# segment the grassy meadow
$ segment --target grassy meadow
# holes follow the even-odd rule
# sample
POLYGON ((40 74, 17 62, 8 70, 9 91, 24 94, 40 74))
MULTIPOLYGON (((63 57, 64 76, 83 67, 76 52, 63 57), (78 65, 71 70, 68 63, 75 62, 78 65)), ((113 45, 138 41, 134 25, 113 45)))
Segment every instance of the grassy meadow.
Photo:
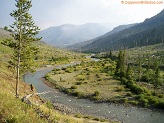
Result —
MULTIPOLYGON (((71 66, 65 68, 59 69, 55 69, 46 75, 46 79, 50 81, 57 88, 64 92, 75 96, 81 98, 88 98, 95 101, 102 102, 115 102, 127 105, 129 104, 144 107, 164 109, 164 95, 164 72, 162 68, 159 72, 159 85, 156 84, 155 76, 156 72, 154 70, 154 65, 156 61, 156 58, 160 58, 159 67, 161 67, 163 62, 163 44, 155 45, 154 46, 144 47, 138 49, 131 49, 126 51, 126 59, 130 54, 131 58, 129 61, 134 61, 131 66, 130 73, 131 79, 126 78, 126 70, 125 73, 125 77, 122 78, 116 75, 115 76, 116 71, 117 59, 116 52, 113 53, 113 60, 107 57, 105 53, 98 54, 95 56, 101 59, 101 60, 97 62, 93 61, 87 62, 83 62, 79 65, 71 66), (142 66, 139 68, 136 60, 139 54, 143 53, 142 56, 146 56, 148 52, 151 53, 147 55, 156 56, 150 60, 150 67, 147 72, 147 62, 145 57, 141 59, 142 66)), ((126 64, 124 69, 127 69, 126 64)), ((109 53, 106 54, 109 55, 109 53)))
POLYGON ((119 80, 116 80, 111 76, 109 74, 102 70, 102 65, 111 66, 112 64, 106 60, 107 61, 95 62, 96 61, 88 62, 83 62, 79 65, 71 66, 66 68, 58 69, 54 69, 51 73, 47 74, 47 76, 46 77, 51 79, 52 80, 53 80, 57 87, 58 86, 64 88, 65 91, 67 91, 67 93, 71 93, 79 97, 88 97, 91 99, 99 101, 105 101, 112 100, 123 97, 127 95, 127 89, 123 86, 125 85, 121 85, 119 80), (103 63, 106 62, 106 64, 103 63))

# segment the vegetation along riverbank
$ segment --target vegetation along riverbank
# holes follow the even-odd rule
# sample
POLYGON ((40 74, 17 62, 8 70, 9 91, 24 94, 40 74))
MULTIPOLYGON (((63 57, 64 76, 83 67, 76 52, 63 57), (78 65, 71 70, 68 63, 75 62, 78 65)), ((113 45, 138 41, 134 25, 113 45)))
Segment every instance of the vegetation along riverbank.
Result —
POLYGON ((74 66, 64 67, 61 69, 54 69, 46 75, 46 79, 50 82, 57 88, 63 92, 75 96, 79 98, 87 98, 93 100, 97 102, 109 102, 123 104, 127 105, 131 105, 148 108, 164 109, 164 105, 163 86, 164 88, 163 82, 164 78, 163 77, 164 73, 162 68, 161 70, 160 67, 163 63, 163 57, 161 52, 163 52, 163 46, 161 43, 160 45, 148 47, 147 49, 144 47, 140 49, 145 49, 144 53, 142 50, 136 53, 136 49, 124 51, 121 50, 117 52, 109 52, 98 54, 94 57, 100 58, 100 61, 81 62, 81 63, 74 66), (151 48, 155 47, 160 47, 159 50, 154 51, 150 52, 151 48), (162 58, 159 60, 157 59, 162 58))

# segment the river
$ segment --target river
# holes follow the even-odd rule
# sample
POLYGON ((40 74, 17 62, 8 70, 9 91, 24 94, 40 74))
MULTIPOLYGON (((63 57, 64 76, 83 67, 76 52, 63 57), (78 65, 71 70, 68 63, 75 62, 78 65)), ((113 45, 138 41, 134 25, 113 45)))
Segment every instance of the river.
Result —
MULTIPOLYGON (((28 73, 24 76, 24 80, 26 83, 33 84, 39 93, 46 91, 51 91, 43 96, 47 99, 49 100, 53 103, 59 103, 69 107, 71 107, 75 110, 79 111, 82 113, 89 115, 98 116, 102 117, 109 118, 112 120, 120 121, 124 123, 164 123, 164 113, 156 111, 153 111, 146 109, 131 107, 117 106, 112 104, 104 103, 95 103, 89 100, 85 99, 78 99, 74 97, 62 93, 55 89, 51 88, 45 84, 44 83, 42 78, 49 72, 53 69, 51 68, 46 68, 46 69, 38 71, 32 74, 33 73, 28 73)), ((77 62, 77 63, 61 65, 56 67, 56 68, 60 68, 68 66, 73 65, 80 63, 81 62, 77 62)))

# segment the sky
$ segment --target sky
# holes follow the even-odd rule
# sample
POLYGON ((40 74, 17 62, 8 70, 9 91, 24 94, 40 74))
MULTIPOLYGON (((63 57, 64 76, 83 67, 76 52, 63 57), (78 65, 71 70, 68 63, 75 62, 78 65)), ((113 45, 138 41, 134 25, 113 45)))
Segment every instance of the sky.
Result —
MULTIPOLYGON (((112 28, 119 25, 144 22, 143 21, 147 18, 149 18, 157 14, 163 10, 164 6, 164 0, 153 0, 156 1, 162 1, 163 3, 163 4, 125 4, 126 3, 130 1, 141 1, 139 0, 108 0, 32 0, 32 4, 33 4, 32 8, 30 10, 30 14, 31 14, 36 25, 40 27, 42 30, 48 28, 52 26, 58 26, 64 24, 74 24, 78 25, 86 23, 108 23, 110 26, 112 28), (122 1, 125 3, 123 4, 122 5, 122 1)), ((15 4, 15 0, 0 0, 0 27, 8 26, 12 24, 15 20, 9 15, 12 11, 16 9, 15 4)))

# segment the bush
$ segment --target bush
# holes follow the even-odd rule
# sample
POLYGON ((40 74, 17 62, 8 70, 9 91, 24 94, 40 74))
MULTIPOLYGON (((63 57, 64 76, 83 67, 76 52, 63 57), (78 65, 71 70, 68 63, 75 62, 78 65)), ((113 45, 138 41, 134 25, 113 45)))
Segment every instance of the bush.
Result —
POLYGON ((97 117, 92 120, 99 121, 100 121, 100 118, 97 117))
POLYGON ((17 123, 17 118, 14 116, 10 116, 6 119, 6 123, 17 123))
POLYGON ((72 87, 71 85, 71 89, 77 89, 77 86, 73 85, 72 87))
POLYGON ((100 77, 97 73, 96 76, 97 78, 101 78, 100 77))
POLYGON ((125 84, 127 81, 127 79, 123 77, 121 77, 121 80, 120 78, 121 83, 125 84))
POLYGON ((83 82, 77 82, 74 84, 79 85, 83 84, 83 82))
POLYGON ((144 98, 141 98, 140 100, 144 107, 148 107, 148 100, 144 98))
POLYGON ((71 70, 67 70, 69 69, 65 70, 66 73, 71 73, 71 70))
POLYGON ((76 114, 75 117, 80 118, 82 118, 82 115, 80 114, 76 114))
POLYGON ((134 105, 138 105, 138 101, 133 101, 135 100, 129 102, 134 105))
POLYGON ((102 81, 102 79, 100 78, 96 81, 102 81))
POLYGON ((149 104, 151 104, 155 105, 159 102, 158 101, 155 97, 151 96, 147 97, 147 98, 149 102, 149 104))
POLYGON ((138 100, 143 99, 146 97, 142 94, 141 94, 139 96, 138 94, 135 98, 138 100))
POLYGON ((157 108, 164 109, 164 101, 159 101, 156 105, 157 108))
POLYGON ((117 87, 116 90, 118 92, 120 92, 124 90, 124 88, 122 87, 117 87))
POLYGON ((127 103, 128 102, 128 98, 124 98, 122 99, 123 103, 127 103))
POLYGON ((162 98, 163 98, 163 94, 161 94, 157 97, 162 98))
POLYGON ((125 95, 132 97, 134 95, 130 92, 129 92, 125 95))
POLYGON ((61 69, 65 71, 67 69, 64 67, 61 69))
POLYGON ((74 96, 77 96, 79 98, 83 97, 83 93, 81 92, 74 92, 74 96))
POLYGON ((62 90, 68 94, 71 94, 72 92, 72 90, 68 88, 65 88, 67 89, 62 90))
POLYGON ((94 96, 99 96, 100 94, 100 92, 96 90, 93 95, 94 96))

